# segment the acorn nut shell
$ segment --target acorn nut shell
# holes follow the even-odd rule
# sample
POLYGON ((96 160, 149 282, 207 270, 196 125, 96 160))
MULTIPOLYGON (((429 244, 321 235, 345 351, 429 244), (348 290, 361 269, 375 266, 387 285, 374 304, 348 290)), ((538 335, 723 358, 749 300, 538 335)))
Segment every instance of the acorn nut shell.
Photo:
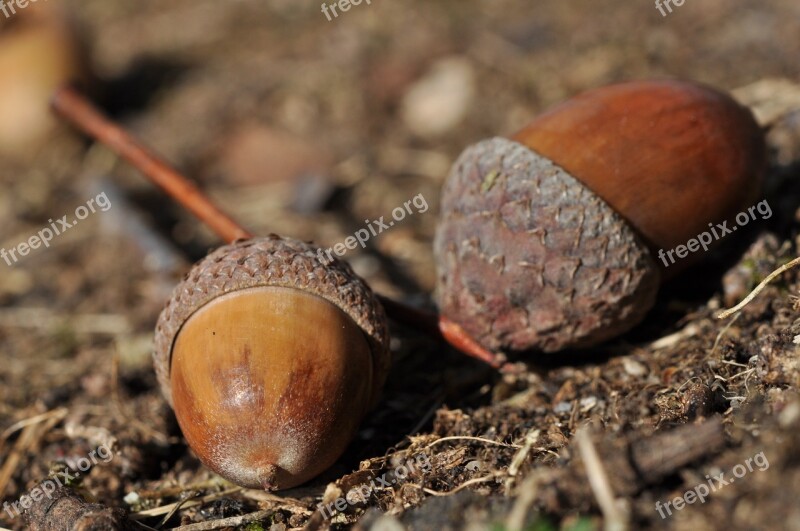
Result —
POLYGON ((652 306, 659 282, 679 273, 703 256, 697 238, 730 222, 759 198, 767 166, 764 133, 749 110, 724 93, 698 83, 672 80, 631 81, 594 89, 567 100, 534 119, 509 140, 494 139, 469 148, 458 161, 444 187, 441 220, 435 240, 438 275, 437 297, 443 314, 484 347, 492 350, 554 352, 562 349, 588 347, 627 331, 641 321, 652 306))
MULTIPOLYGON (((709 229, 709 223, 733 222, 735 215, 758 201, 767 168, 766 146, 763 131, 750 111, 727 94, 697 83, 677 80, 652 80, 622 83, 593 89, 573 97, 538 116, 512 138, 567 170, 624 217, 656 254, 661 249, 668 251, 709 229)), ((672 276, 701 258, 701 252, 671 263, 662 273, 672 276)))
POLYGON ((346 449, 365 413, 375 404, 387 375, 390 362, 386 316, 369 287, 344 262, 321 263, 317 248, 299 241, 274 236, 237 242, 217 249, 196 265, 176 288, 159 319, 156 331, 154 361, 162 392, 174 409, 186 440, 205 465, 238 485, 276 490, 299 485, 327 469, 346 449))
POLYGON ((621 216, 568 172, 520 143, 497 137, 469 147, 459 158, 444 186, 441 202, 442 215, 433 245, 438 268, 437 298, 442 313, 454 321, 483 346, 495 350, 556 352, 565 348, 590 346, 624 332, 638 323, 653 304, 660 280, 659 270, 643 241, 621 216))

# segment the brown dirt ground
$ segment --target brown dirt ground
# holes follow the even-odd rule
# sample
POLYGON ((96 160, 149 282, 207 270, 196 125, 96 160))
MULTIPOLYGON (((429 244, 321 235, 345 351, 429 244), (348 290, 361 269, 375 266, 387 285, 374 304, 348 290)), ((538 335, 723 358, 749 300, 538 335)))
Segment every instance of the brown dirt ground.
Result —
MULTIPOLYGON (((537 359, 517 374, 503 376, 404 327, 393 327, 394 364, 383 398, 339 463, 312 484, 275 495, 231 489, 192 456, 157 388, 150 362, 152 328, 167 294, 188 265, 218 243, 211 234, 107 152, 74 136, 55 137, 29 162, 0 159, 0 243, 9 248, 101 191, 115 194, 111 211, 93 216, 11 268, 0 262, 0 498, 12 502, 63 464, 107 442, 116 454, 75 485, 84 498, 128 511, 149 528, 168 528, 265 511, 247 530, 356 526, 362 529, 598 529, 602 528, 739 529, 800 529, 800 416, 798 346, 798 272, 785 273, 731 322, 714 320, 715 311, 736 301, 777 266, 798 255, 800 152, 800 104, 772 120, 769 138, 772 164, 765 195, 775 214, 726 241, 726 248, 663 288, 657 306, 642 325, 625 337, 588 352, 537 359), (315 512, 316 504, 422 451, 433 466, 326 523, 315 512), (762 452, 770 464, 662 521, 654 507, 707 480, 762 452), (201 495, 205 504, 188 502, 164 522, 161 507, 201 495), (594 489, 590 479, 606 478, 607 487, 594 489), (609 490, 617 503, 602 502, 609 490)), ((430 244, 437 217, 438 191, 450 163, 470 141, 515 130, 538 111, 585 88, 628 79, 665 76, 697 79, 729 90, 778 77, 800 82, 800 8, 795 0, 696 0, 663 19, 651 4, 600 0, 459 0, 388 2, 376 0, 328 23, 317 7, 286 0, 139 0, 85 0, 66 3, 90 48, 102 105, 188 173, 257 234, 273 232, 324 243, 336 242, 420 192, 432 207, 347 258, 377 291, 427 305, 435 282, 430 244), (465 59, 475 84, 462 122, 434 135, 419 134, 403 119, 402 100, 412 86, 444 58, 465 59), (298 185, 297 173, 313 176, 298 185)), ((0 525, 24 530, 23 522, 0 512, 0 525)), ((767 90, 767 103, 781 99, 778 88, 767 90)), ((754 102, 753 90, 744 90, 741 97, 754 102)))

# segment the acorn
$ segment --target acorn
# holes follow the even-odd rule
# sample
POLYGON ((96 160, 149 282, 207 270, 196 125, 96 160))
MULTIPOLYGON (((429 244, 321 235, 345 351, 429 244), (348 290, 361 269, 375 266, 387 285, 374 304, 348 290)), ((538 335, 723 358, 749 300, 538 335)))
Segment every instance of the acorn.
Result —
POLYGON ((494 138, 472 145, 460 156, 444 186, 434 248, 437 265, 437 299, 442 313, 482 346, 493 351, 549 353, 593 346, 627 331, 640 322, 653 305, 661 281, 693 263, 690 257, 672 264, 655 259, 656 253, 675 248, 752 205, 760 192, 766 168, 765 138, 751 112, 723 93, 698 84, 676 81, 645 81, 615 85, 589 91, 549 110, 509 139, 494 138))
POLYGON ((164 395, 172 406, 188 444, 207 467, 240 486, 270 490, 285 489, 304 483, 332 465, 342 455, 366 413, 376 402, 387 375, 390 362, 388 331, 384 310, 367 285, 343 261, 324 262, 319 259, 319 249, 300 241, 275 236, 246 240, 221 247, 194 266, 175 291, 157 321, 154 357, 156 372, 164 395))
POLYGON ((69 81, 89 85, 91 77, 86 47, 79 37, 74 24, 59 1, 51 0, 47 3, 29 4, 23 9, 18 4, 12 15, 12 5, 6 5, 7 17, 0 11, 0 155, 24 161, 35 155, 40 148, 57 133, 60 125, 49 109, 50 96, 57 87, 69 81))

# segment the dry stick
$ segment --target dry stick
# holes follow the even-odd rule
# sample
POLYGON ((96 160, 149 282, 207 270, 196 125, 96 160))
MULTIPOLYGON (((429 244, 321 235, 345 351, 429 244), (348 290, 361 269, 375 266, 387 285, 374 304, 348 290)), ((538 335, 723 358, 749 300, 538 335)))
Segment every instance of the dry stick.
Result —
POLYGON ((248 239, 253 236, 215 205, 190 181, 184 177, 167 162, 108 119, 80 93, 69 87, 57 91, 52 102, 53 107, 60 115, 78 126, 91 137, 98 139, 125 160, 138 169, 154 183, 205 223, 222 238, 230 242, 240 239, 248 239))
POLYGON ((579 452, 585 467, 591 488, 605 518, 604 527, 605 531, 624 531, 628 529, 628 516, 626 511, 616 499, 600 456, 595 447, 590 437, 588 428, 582 427, 575 436, 579 452))
POLYGON ((773 280, 778 276, 788 270, 795 267, 800 264, 800 257, 798 257, 777 269, 768 275, 746 298, 734 307, 724 311, 720 312, 717 316, 718 319, 723 319, 728 317, 744 308, 748 304, 773 280))
MULTIPOLYGON (((225 241, 232 242, 241 239, 251 239, 253 235, 220 209, 193 183, 174 168, 166 161, 121 127, 102 114, 87 98, 69 85, 56 90, 52 100, 52 106, 56 113, 90 136, 106 145, 203 222, 225 241)), ((462 328, 445 317, 411 307, 378 294, 380 301, 392 319, 424 332, 437 339, 443 339, 463 353, 483 361, 496 368, 503 368, 504 358, 485 349, 467 335, 462 328)))
POLYGON ((170 531, 205 531, 242 526, 242 525, 263 520, 276 512, 273 510, 263 510, 257 512, 239 516, 215 520, 207 522, 191 524, 174 528, 170 531))

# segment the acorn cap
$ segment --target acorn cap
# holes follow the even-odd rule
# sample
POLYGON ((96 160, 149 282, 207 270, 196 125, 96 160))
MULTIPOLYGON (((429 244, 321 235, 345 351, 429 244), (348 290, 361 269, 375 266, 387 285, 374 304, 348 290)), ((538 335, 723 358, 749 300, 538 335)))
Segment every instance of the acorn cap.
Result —
POLYGON ((376 402, 387 376, 390 363, 388 328, 383 308, 365 282, 344 262, 334 260, 326 264, 320 260, 318 248, 297 240, 271 235, 264 238, 240 241, 219 248, 195 265, 177 287, 160 315, 156 328, 154 359, 156 374, 164 396, 172 407, 170 371, 172 349, 181 328, 194 313, 211 301, 223 295, 245 289, 268 286, 292 288, 320 297, 336 306, 352 319, 364 333, 372 354, 374 372, 372 376, 373 385, 372 404, 376 402))
POLYGON ((466 149, 454 166, 442 192, 442 213, 434 244, 439 282, 437 296, 442 313, 454 321, 483 346, 495 350, 554 352, 565 348, 591 346, 626 331, 641 321, 654 302, 660 279, 660 272, 645 244, 619 214, 569 173, 525 146, 503 138, 491 138, 466 149))

